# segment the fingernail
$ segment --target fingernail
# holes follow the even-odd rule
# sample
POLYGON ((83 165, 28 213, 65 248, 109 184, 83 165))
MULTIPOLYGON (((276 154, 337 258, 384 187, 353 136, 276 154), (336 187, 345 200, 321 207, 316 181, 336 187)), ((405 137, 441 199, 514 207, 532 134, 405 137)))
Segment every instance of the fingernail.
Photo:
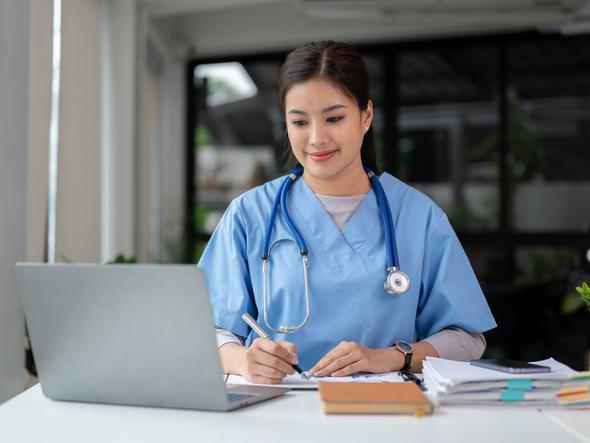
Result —
POLYGON ((291 359, 293 364, 298 364, 298 358, 296 354, 291 353, 291 359))

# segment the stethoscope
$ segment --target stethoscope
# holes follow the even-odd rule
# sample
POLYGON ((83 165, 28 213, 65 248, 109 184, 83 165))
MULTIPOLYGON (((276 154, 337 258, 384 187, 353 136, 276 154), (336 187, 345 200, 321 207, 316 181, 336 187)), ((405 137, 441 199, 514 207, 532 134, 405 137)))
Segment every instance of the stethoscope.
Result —
MULTIPOLYGON (((287 206, 287 194, 291 186, 303 174, 303 167, 299 165, 290 171, 288 175, 282 183, 276 195, 272 208, 265 235, 262 253, 263 299, 263 315, 266 326, 274 332, 283 333, 292 333, 302 328, 308 323, 310 316, 310 297, 308 273, 308 250, 304 240, 291 218, 287 206), (279 206, 284 220, 294 236, 299 248, 302 261, 304 279, 306 314, 302 322, 295 326, 287 326, 283 325, 276 328, 271 325, 268 319, 268 312, 267 291, 270 254, 270 239, 279 206)), ((372 172, 370 168, 364 167, 375 193, 380 211, 384 229, 388 261, 387 268, 387 275, 384 285, 384 290, 391 295, 396 295, 406 293, 410 286, 410 280, 407 274, 400 270, 393 220, 384 190, 376 175, 372 172)))

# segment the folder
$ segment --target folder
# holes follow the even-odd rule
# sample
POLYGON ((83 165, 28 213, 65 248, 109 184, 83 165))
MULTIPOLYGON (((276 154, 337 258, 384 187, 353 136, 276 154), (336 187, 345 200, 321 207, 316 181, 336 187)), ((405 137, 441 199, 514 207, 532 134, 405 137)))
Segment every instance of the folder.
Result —
POLYGON ((414 383, 406 382, 381 383, 333 382, 325 382, 319 381, 318 388, 325 414, 414 414, 419 416, 432 413, 432 406, 428 399, 414 383))

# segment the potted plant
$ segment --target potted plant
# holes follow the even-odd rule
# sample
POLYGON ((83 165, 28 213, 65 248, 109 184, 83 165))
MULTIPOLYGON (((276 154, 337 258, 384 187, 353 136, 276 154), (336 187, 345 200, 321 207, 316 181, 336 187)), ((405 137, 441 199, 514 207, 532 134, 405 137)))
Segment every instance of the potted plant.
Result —
POLYGON ((581 299, 586 305, 590 313, 590 287, 587 282, 583 282, 581 287, 576 287, 576 291, 579 293, 581 299))

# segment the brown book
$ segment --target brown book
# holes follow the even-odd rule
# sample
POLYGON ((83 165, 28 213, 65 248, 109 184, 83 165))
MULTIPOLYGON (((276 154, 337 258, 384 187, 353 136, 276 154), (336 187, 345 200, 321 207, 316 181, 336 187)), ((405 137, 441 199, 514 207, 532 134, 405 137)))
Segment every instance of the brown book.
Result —
POLYGON ((323 409, 326 414, 410 414, 423 415, 432 413, 432 406, 427 398, 415 384, 410 382, 374 383, 352 382, 323 382, 318 382, 320 398, 323 405, 323 409))

